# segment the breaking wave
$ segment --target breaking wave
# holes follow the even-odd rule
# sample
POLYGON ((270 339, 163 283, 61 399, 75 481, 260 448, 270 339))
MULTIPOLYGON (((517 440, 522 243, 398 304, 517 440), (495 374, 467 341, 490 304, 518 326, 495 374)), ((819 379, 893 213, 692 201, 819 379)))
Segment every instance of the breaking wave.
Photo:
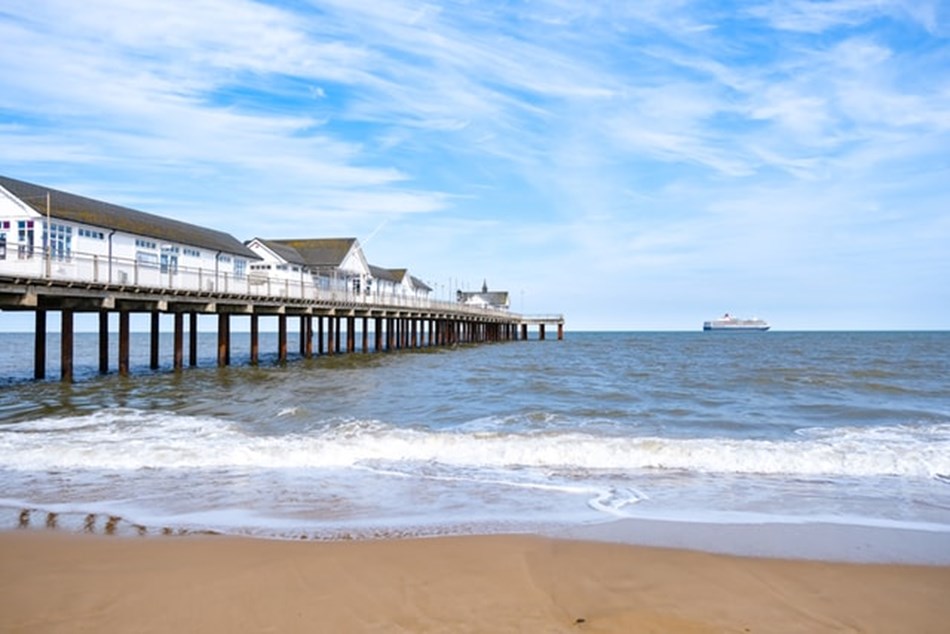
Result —
POLYGON ((396 427, 379 421, 337 421, 305 432, 257 436, 244 425, 213 417, 194 417, 129 409, 115 409, 69 418, 48 418, 0 426, 0 462, 6 469, 36 471, 63 469, 201 469, 212 468, 311 469, 352 467, 382 461, 389 463, 432 463, 463 468, 542 468, 564 473, 587 471, 670 470, 704 473, 762 474, 796 476, 890 476, 945 478, 950 471, 950 424, 942 423, 865 428, 805 429, 783 440, 599 436, 594 434, 553 430, 506 431, 469 429, 438 430, 396 427))

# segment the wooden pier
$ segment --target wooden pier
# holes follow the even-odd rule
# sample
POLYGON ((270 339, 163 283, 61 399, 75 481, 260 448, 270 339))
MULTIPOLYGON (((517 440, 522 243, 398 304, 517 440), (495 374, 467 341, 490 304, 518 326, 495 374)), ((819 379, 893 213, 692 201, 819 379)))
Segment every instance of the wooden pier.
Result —
POLYGON ((262 297, 223 292, 176 291, 114 284, 0 277, 0 311, 26 311, 34 313, 34 379, 46 379, 48 312, 60 313, 61 381, 73 381, 74 351, 74 317, 79 313, 98 314, 98 360, 100 373, 109 373, 109 314, 118 313, 118 374, 127 375, 130 370, 130 316, 139 312, 150 315, 150 369, 160 368, 159 339, 160 314, 173 314, 173 370, 180 371, 184 368, 187 336, 187 366, 197 366, 198 315, 217 315, 217 366, 230 366, 231 316, 248 316, 250 323, 250 364, 259 362, 259 319, 263 316, 277 317, 278 362, 288 361, 288 318, 299 321, 299 355, 303 358, 327 354, 379 352, 428 347, 524 340, 529 339, 529 326, 538 328, 538 340, 545 340, 545 325, 557 326, 557 340, 564 339, 564 320, 562 315, 524 316, 493 308, 474 307, 452 302, 429 300, 395 304, 373 303, 357 297, 352 300, 330 293, 306 298, 262 297))

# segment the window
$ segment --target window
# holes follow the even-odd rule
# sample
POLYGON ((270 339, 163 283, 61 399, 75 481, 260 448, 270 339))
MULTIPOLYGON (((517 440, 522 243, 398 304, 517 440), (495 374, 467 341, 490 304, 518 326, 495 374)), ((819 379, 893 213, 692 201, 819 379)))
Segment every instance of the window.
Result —
POLYGON ((161 254, 160 267, 162 273, 167 273, 176 274, 178 267, 178 247, 174 246, 163 246, 161 254))
POLYGON ((359 294, 361 290, 361 282, 360 278, 354 278, 352 281, 352 290, 354 294, 359 294))
POLYGON ((183 255, 191 257, 201 257, 201 253, 198 250, 186 247, 183 247, 182 250, 183 255))
POLYGON ((78 228, 78 236, 99 240, 104 240, 105 236, 104 232, 88 229, 82 228, 78 228))
POLYGON ((136 261, 138 265, 147 268, 158 268, 159 264, 159 259, 157 255, 153 253, 138 251, 136 254, 136 261))
POLYGON ((157 244, 153 241, 142 239, 135 239, 135 246, 139 248, 147 249, 151 249, 153 250, 157 249, 157 244))
POLYGON ((234 274, 236 278, 244 278, 245 276, 247 261, 242 259, 235 259, 234 264, 234 274))
POLYGON ((18 257, 21 259, 33 257, 34 243, 34 222, 31 220, 22 220, 17 222, 18 236, 18 257))
POLYGON ((51 223, 50 228, 50 257, 59 260, 69 259, 71 255, 72 227, 65 225, 55 223, 51 223))

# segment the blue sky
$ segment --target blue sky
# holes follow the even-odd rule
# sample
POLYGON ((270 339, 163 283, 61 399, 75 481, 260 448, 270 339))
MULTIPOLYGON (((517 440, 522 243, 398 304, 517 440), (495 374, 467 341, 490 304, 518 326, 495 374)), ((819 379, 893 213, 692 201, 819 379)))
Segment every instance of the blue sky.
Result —
POLYGON ((936 0, 691 2, 687 0, 490 2, 312 1, 4 0, 0 22, 0 173, 223 230, 240 239, 357 236, 373 265, 408 268, 444 295, 449 287, 508 289, 515 312, 566 314, 568 330, 693 330, 721 312, 768 318, 776 329, 947 329, 950 316, 950 5, 936 0))

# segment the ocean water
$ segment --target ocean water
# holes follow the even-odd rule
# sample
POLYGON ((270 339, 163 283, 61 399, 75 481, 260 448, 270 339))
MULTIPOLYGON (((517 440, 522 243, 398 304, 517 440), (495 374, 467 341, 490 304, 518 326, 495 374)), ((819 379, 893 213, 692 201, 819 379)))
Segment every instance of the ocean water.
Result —
MULTIPOLYGON (((905 529, 950 535, 950 333, 579 333, 567 331, 565 341, 529 341, 398 352, 325 356, 278 365, 274 354, 249 368, 237 332, 231 368, 214 368, 215 335, 202 333, 199 368, 170 371, 170 340, 163 341, 163 370, 148 371, 147 334, 133 337, 132 377, 98 376, 95 334, 77 335, 76 384, 32 380, 32 335, 0 333, 0 528, 33 527, 135 534, 209 532, 295 539, 325 539, 556 530, 635 519, 710 524, 830 524, 905 529)), ((50 335, 48 374, 58 377, 56 335, 50 335)), ((262 350, 277 350, 273 335, 263 335, 262 350)))

